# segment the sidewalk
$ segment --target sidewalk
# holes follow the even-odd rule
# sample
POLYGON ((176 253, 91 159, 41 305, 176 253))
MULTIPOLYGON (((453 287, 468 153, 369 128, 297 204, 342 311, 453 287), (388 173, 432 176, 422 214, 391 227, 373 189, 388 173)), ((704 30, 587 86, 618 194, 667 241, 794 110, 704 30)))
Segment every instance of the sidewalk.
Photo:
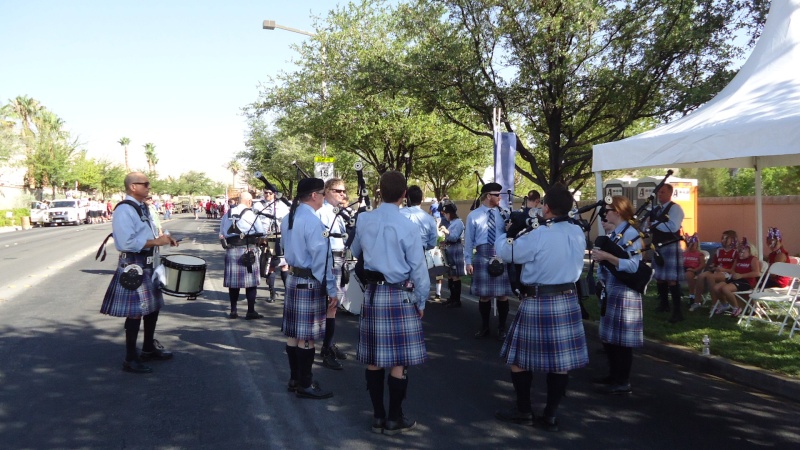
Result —
MULTIPOLYGON (((739 363, 717 356, 704 356, 695 350, 685 347, 645 338, 645 346, 641 349, 636 349, 633 353, 639 353, 680 365, 697 373, 702 373, 740 384, 800 403, 800 380, 794 379, 756 367, 739 363)), ((598 341, 599 331, 599 322, 591 320, 584 320, 584 327, 588 339, 592 341, 598 341)), ((462 292, 462 301, 467 300, 477 303, 479 298, 463 292, 469 292, 469 285, 465 283, 462 292)), ((509 300, 518 305, 519 301, 513 297, 509 300)), ((447 289, 443 286, 443 294, 447 289)))

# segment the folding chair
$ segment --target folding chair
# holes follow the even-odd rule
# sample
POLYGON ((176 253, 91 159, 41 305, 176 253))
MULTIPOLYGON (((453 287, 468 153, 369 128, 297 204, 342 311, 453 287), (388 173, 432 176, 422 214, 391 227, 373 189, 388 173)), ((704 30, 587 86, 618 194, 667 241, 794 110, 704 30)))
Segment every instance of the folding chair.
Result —
MULTIPOLYGON (((701 294, 701 306, 705 308, 706 304, 710 302, 710 293, 703 293, 705 294, 701 294)), ((704 250, 700 250, 700 252, 704 255, 705 259, 705 264, 707 265, 710 259, 710 255, 708 251, 704 250)))
MULTIPOLYGON (((740 300, 745 303, 745 307, 740 315, 740 320, 746 311, 748 306, 748 300, 746 298, 752 293, 762 288, 763 285, 766 281, 766 273, 767 273, 765 264, 761 264, 761 274, 754 288, 749 290, 743 291, 737 291, 733 294, 740 300)), ((717 300, 710 310, 709 319, 711 319, 715 314, 716 308, 721 304, 721 300, 717 300)))
POLYGON ((800 290, 798 283, 800 279, 800 265, 780 262, 772 264, 763 280, 761 289, 750 294, 745 309, 747 315, 745 319, 740 319, 739 323, 745 320, 745 326, 749 326, 751 320, 756 320, 768 323, 777 323, 783 318, 779 332, 781 334, 791 315, 800 290), (791 277, 791 281, 787 288, 762 288, 771 275, 791 277), (776 316, 774 321, 771 316, 776 316))

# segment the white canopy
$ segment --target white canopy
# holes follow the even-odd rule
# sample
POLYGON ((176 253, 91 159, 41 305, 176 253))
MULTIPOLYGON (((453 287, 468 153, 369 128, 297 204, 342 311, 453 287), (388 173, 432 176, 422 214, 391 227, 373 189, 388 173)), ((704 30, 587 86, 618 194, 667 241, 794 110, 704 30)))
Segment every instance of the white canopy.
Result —
POLYGON ((764 31, 749 58, 732 81, 713 99, 690 114, 653 130, 623 140, 593 146, 593 171, 648 167, 745 167, 756 168, 800 165, 800 45, 800 0, 773 0, 764 31))

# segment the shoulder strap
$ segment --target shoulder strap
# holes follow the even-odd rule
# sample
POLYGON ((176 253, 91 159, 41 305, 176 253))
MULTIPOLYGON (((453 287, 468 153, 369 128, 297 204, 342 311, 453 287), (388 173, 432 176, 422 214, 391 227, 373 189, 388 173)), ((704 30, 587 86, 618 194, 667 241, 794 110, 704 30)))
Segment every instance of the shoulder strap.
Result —
POLYGON ((143 215, 140 205, 130 200, 126 199, 121 201, 114 207, 115 211, 120 205, 125 204, 132 206, 139 216, 142 219, 143 215))

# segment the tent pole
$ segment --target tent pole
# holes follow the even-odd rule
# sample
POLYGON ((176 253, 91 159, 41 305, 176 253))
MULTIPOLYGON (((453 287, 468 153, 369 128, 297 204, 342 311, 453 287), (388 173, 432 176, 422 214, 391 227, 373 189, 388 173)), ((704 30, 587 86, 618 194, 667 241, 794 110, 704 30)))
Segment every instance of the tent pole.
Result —
POLYGON ((754 242, 758 242, 757 246, 758 250, 758 257, 760 261, 763 261, 763 245, 761 244, 763 241, 762 236, 764 236, 763 229, 763 216, 762 193, 762 183, 760 162, 758 157, 755 157, 755 199, 756 209, 757 231, 757 236, 754 242))
MULTIPOLYGON (((604 196, 602 180, 602 171, 597 171, 599 172, 595 172, 596 192, 596 200, 603 200, 604 196)), ((602 223, 599 219, 597 222, 598 236, 601 236, 605 234, 605 232, 602 227, 602 223)))

